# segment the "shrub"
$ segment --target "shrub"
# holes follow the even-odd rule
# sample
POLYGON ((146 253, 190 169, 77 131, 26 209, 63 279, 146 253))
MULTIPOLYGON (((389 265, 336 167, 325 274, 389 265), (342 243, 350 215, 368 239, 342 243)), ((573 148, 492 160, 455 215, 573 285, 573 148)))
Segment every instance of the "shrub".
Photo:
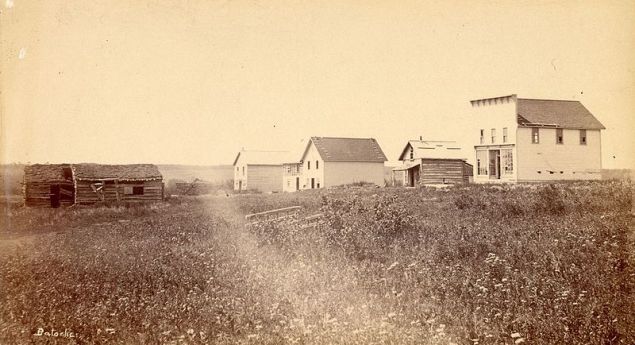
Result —
POLYGON ((534 210, 538 213, 548 214, 555 215, 561 215, 565 213, 565 204, 563 194, 554 184, 547 185, 549 186, 539 188, 536 198, 534 201, 534 210))

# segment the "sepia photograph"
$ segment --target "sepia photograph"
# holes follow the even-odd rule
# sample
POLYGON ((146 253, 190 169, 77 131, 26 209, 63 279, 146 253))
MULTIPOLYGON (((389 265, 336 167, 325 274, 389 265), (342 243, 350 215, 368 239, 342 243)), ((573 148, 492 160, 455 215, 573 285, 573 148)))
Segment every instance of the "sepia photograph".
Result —
POLYGON ((455 0, 443 1, 333 0, 0 0, 0 344, 133 344, 472 345, 635 345, 635 0, 455 0))

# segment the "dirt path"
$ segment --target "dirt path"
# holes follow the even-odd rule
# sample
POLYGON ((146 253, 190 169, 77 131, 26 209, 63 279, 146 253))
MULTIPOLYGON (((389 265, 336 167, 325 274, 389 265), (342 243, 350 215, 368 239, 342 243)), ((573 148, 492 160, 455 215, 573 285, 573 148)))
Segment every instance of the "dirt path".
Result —
POLYGON ((234 232, 226 246, 235 253, 245 266, 246 276, 245 282, 252 284, 259 293, 272 303, 274 311, 286 315, 304 334, 309 334, 317 328, 322 329, 326 328, 335 330, 344 328, 352 331, 381 330, 380 324, 386 323, 373 312, 373 303, 367 292, 361 289, 353 265, 349 265, 345 258, 334 253, 324 252, 322 260, 314 260, 301 255, 290 257, 272 246, 259 246, 254 236, 245 229, 244 215, 239 209, 240 197, 209 199, 209 210, 229 222, 234 232))

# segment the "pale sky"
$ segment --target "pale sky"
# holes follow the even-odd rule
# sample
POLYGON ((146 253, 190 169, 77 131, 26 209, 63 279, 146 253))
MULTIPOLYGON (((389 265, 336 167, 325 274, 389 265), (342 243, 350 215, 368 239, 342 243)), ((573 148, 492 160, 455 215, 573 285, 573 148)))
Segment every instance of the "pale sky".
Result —
MULTIPOLYGON (((464 140, 470 120, 470 99, 516 94, 522 98, 572 99, 581 101, 607 128, 602 134, 603 168, 635 168, 635 72, 635 1, 431 1, 427 2, 347 0, 333 1, 178 1, 114 0, 108 1, 0 0, 1 74, 1 133, 0 162, 54 162, 230 164, 240 148, 300 150, 309 136, 376 137, 390 160, 395 160, 408 139, 423 137, 433 140, 464 140)), ((468 158, 473 158, 473 143, 464 143, 468 158)))

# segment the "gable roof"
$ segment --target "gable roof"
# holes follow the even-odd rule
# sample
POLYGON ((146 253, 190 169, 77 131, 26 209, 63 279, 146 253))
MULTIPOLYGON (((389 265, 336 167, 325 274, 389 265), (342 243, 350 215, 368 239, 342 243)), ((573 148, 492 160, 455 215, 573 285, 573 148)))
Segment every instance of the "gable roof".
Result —
POLYGON ((466 159, 460 147, 455 141, 439 141, 417 140, 409 140, 400 155, 398 160, 404 160, 410 158, 405 156, 409 148, 413 148, 414 155, 412 156, 416 159, 423 158, 450 159, 466 159))
POLYGON ((79 164, 72 164, 73 174, 76 180, 89 180, 108 179, 131 180, 147 180, 162 179, 162 176, 156 165, 150 164, 109 165, 88 163, 83 163, 79 164))
POLYGON ((295 161, 291 157, 289 151, 269 151, 247 150, 241 150, 237 155, 233 163, 234 167, 241 156, 247 165, 281 165, 284 163, 289 163, 295 161))
POLYGON ((517 103, 517 116, 518 124, 522 126, 532 127, 537 126, 548 126, 573 129, 606 129, 579 101, 555 100, 531 99, 518 98, 517 103))
POLYGON ((380 146, 374 138, 347 138, 325 137, 311 137, 302 156, 303 161, 312 142, 313 143, 323 161, 328 162, 385 162, 387 159, 380 146))

